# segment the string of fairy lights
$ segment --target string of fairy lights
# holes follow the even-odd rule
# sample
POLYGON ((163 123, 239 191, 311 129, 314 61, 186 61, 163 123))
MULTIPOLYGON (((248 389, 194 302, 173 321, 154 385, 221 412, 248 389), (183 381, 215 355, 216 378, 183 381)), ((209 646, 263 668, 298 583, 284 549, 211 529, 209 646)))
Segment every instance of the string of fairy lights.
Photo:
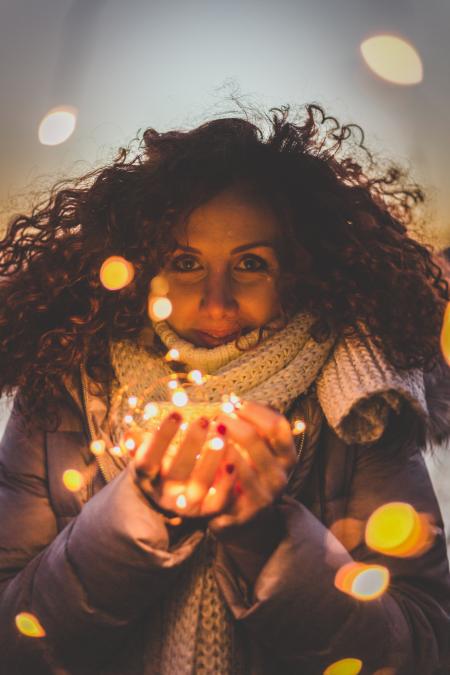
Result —
MULTIPOLYGON (((164 379, 170 394, 170 401, 156 402, 151 400, 151 389, 139 397, 125 387, 120 388, 111 405, 121 409, 120 403, 126 398, 126 411, 124 416, 121 436, 117 444, 108 449, 104 439, 93 439, 89 450, 97 457, 109 451, 112 455, 133 457, 142 439, 142 425, 153 421, 154 429, 158 428, 160 422, 172 409, 183 409, 183 422, 162 460, 162 472, 167 471, 194 416, 193 412, 189 417, 189 387, 202 387, 209 377, 195 369, 186 373, 176 372, 164 379)), ((413 506, 404 502, 389 502, 374 510, 366 522, 361 524, 358 543, 364 542, 369 549, 393 558, 414 558, 424 554, 433 544, 438 530, 430 514, 417 512, 413 506)), ((342 566, 335 575, 334 584, 335 588, 361 602, 371 602, 381 597, 390 586, 390 572, 387 566, 353 561, 342 566)), ((100 270, 100 280, 104 287, 111 292, 119 291, 132 283, 135 275, 133 264, 120 256, 111 256, 104 261, 100 270)), ((161 274, 152 278, 148 300, 148 315, 154 321, 166 320, 172 311, 167 280, 161 274)), ((15 621, 18 632, 29 638, 44 638, 47 633, 36 615, 24 611, 16 615, 15 621)), ((359 675, 364 665, 359 658, 348 657, 332 663, 323 671, 323 675, 359 675)), ((220 403, 211 404, 211 418, 219 409, 224 414, 236 417, 235 412, 242 402, 238 395, 224 392, 220 403)), ((78 493, 85 485, 85 478, 81 472, 70 468, 63 472, 62 480, 68 490, 78 493)), ((441 334, 441 348, 446 361, 450 364, 450 303, 445 313, 441 334)), ((211 450, 222 450, 225 442, 217 433, 213 432, 204 445, 211 450)), ((291 425, 293 435, 306 433, 305 421, 296 418, 291 425)), ((179 354, 176 349, 169 349, 164 358, 168 363, 179 361, 179 354)), ((188 506, 186 494, 180 493, 176 499, 177 508, 182 511, 188 506)), ((352 519, 344 519, 334 531, 345 532, 346 527, 355 529, 352 519)), ((395 670, 383 669, 380 673, 388 671, 394 675, 395 670)), ((209 489, 215 491, 214 485, 209 489)))

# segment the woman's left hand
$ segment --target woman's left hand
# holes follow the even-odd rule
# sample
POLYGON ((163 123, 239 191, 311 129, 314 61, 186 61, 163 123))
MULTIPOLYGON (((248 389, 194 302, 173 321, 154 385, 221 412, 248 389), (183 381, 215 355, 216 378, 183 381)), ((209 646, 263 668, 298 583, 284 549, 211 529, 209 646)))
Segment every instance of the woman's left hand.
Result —
POLYGON ((236 416, 219 415, 217 422, 226 426, 227 462, 233 462, 236 466, 237 481, 235 493, 226 510, 210 520, 209 528, 215 533, 235 525, 240 525, 250 520, 260 511, 271 505, 275 499, 281 495, 287 484, 288 476, 296 461, 296 450, 290 424, 284 416, 266 406, 252 402, 245 402, 236 412, 236 416))

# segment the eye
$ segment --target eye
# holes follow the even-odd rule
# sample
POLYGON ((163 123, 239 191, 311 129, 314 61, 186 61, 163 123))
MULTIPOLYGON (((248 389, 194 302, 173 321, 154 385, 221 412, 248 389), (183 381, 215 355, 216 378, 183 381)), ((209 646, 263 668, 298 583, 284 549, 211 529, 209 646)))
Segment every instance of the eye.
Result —
POLYGON ((201 268, 199 267, 197 261, 194 256, 186 254, 175 257, 171 262, 170 266, 172 270, 180 272, 187 272, 196 271, 201 268))
POLYGON ((241 259, 237 268, 239 271, 250 272, 255 272, 266 271, 268 268, 268 263, 262 258, 254 254, 247 254, 241 259))

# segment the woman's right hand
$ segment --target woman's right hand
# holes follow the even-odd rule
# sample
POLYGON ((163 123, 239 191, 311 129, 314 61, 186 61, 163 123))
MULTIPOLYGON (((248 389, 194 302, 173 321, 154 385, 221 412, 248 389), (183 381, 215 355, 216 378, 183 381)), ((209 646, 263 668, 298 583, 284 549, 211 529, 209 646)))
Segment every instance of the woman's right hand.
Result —
POLYGON ((142 439, 134 457, 137 480, 142 490, 156 505, 181 517, 213 517, 225 509, 231 499, 235 478, 234 466, 226 463, 227 453, 223 425, 214 425, 212 436, 222 439, 222 447, 214 450, 210 444, 211 435, 210 430, 211 423, 205 418, 199 418, 190 424, 185 436, 167 469, 163 459, 182 422, 182 417, 177 411, 165 418, 156 432, 144 432, 142 439))

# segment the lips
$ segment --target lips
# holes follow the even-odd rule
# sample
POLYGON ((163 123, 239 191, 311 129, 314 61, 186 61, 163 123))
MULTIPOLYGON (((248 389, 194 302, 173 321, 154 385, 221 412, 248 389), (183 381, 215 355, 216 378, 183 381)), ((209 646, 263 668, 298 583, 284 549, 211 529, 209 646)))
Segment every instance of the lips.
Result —
POLYGON ((237 338, 239 331, 237 328, 237 330, 224 332, 220 331, 209 332, 197 330, 195 332, 198 342, 202 343, 207 346, 216 346, 227 343, 237 338))

